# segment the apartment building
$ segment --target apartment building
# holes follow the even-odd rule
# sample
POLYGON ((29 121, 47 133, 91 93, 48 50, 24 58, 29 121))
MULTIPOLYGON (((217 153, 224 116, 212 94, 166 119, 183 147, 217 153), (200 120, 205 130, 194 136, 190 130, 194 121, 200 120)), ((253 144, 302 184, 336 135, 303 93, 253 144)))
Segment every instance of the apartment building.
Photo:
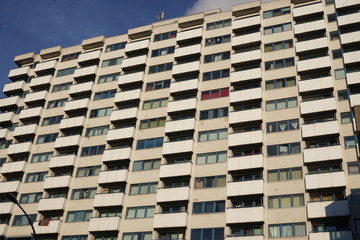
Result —
POLYGON ((127 34, 106 38, 102 36, 84 40, 80 45, 64 48, 59 46, 14 57, 19 68, 11 69, 8 77, 12 82, 5 85, 3 91, 8 97, 0 99, 0 154, 1 158, 0 207, 0 237, 8 239, 30 239, 32 230, 21 210, 6 198, 7 192, 15 195, 34 223, 38 239, 57 240, 148 240, 152 239, 229 240, 297 239, 302 240, 343 240, 360 239, 360 172, 357 131, 360 127, 360 50, 360 2, 356 0, 279 0, 266 3, 257 1, 235 6, 229 11, 215 10, 163 21, 128 30, 127 34))

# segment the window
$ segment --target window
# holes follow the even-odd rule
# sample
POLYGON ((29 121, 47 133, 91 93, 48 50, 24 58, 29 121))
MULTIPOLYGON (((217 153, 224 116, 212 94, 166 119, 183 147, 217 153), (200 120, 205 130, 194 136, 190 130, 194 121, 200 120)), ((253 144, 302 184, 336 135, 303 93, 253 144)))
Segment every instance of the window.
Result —
POLYGON ((130 189, 130 193, 128 194, 133 195, 145 194, 156 193, 157 191, 157 182, 152 182, 148 183, 132 184, 131 183, 130 189))
POLYGON ((143 149, 147 149, 151 148, 162 147, 163 143, 163 138, 161 137, 157 138, 155 138, 140 140, 137 141, 137 145, 136 149, 138 150, 143 149))
POLYGON ((221 187, 225 187, 226 185, 226 176, 224 175, 220 175, 222 176, 217 176, 201 177, 195 178, 195 188, 199 189, 202 188, 210 188, 221 187))
POLYGON ((51 156, 52 158, 53 152, 45 152, 43 153, 33 154, 31 159, 31 163, 43 162, 50 161, 51 156))
POLYGON ((286 41, 282 41, 266 44, 265 43, 264 50, 265 52, 269 52, 276 51, 284 49, 292 48, 293 46, 293 40, 284 40, 286 41))
POLYGON ((300 153, 301 152, 300 147, 300 143, 298 142, 294 143, 288 143, 284 144, 274 145, 267 146, 267 152, 269 157, 272 156, 276 156, 292 154, 300 153))
POLYGON ((345 89, 347 90, 341 90, 337 91, 338 95, 338 100, 340 101, 349 99, 349 94, 350 96, 349 90, 345 89))
POLYGON ((334 71, 335 75, 335 79, 337 80, 340 79, 344 79, 346 75, 345 69, 338 69, 334 71))
POLYGON ((302 177, 302 171, 301 167, 296 168, 281 169, 273 170, 269 170, 268 173, 268 182, 273 182, 290 180, 301 179, 302 177))
POLYGON ((37 192, 39 193, 33 193, 21 194, 20 197, 20 201, 18 201, 22 204, 29 203, 35 203, 39 202, 42 196, 42 192, 37 192))
POLYGON ((103 108, 99 109, 91 110, 90 114, 90 118, 102 117, 111 115, 112 109, 112 107, 106 107, 108 108, 103 108))
POLYGON ((294 66, 294 58, 290 58, 286 59, 283 59, 271 61, 265 62, 265 70, 270 70, 283 68, 287 67, 294 66))
POLYGON ((264 19, 274 17, 283 15, 288 14, 290 14, 291 10, 290 7, 285 7, 281 8, 272 10, 266 11, 263 13, 263 17, 264 19))
POLYGON ((341 58, 343 54, 342 51, 342 49, 335 49, 337 50, 332 50, 333 59, 341 58))
POLYGON ((172 70, 173 63, 171 62, 169 63, 162 64, 151 66, 149 67, 149 71, 148 73, 150 74, 166 71, 172 70))
POLYGON ((200 165, 203 164, 208 164, 222 162, 226 162, 227 158, 227 152, 225 151, 221 151, 219 152, 215 152, 200 154, 197 155, 196 164, 200 165))
POLYGON ((75 53, 74 53, 62 56, 62 60, 60 61, 64 62, 76 59, 78 59, 78 58, 81 53, 79 52, 75 53))
POLYGON ((357 137, 355 136, 346 136, 345 138, 344 136, 345 148, 355 148, 357 143, 357 137))
POLYGON ((121 49, 124 49, 126 45, 126 42, 122 42, 120 43, 113 44, 111 45, 107 45, 106 48, 105 52, 109 52, 121 49))
POLYGON ((52 92, 56 92, 68 90, 72 84, 72 82, 68 82, 66 83, 55 85, 54 86, 52 90, 52 92))
POLYGON ((355 222, 356 232, 358 234, 360 234, 360 219, 355 219, 354 222, 355 222))
POLYGON ((353 203, 360 203, 360 189, 351 189, 351 199, 353 203))
POLYGON ((163 107, 166 107, 168 103, 168 98, 162 98, 160 99, 156 99, 145 101, 144 100, 143 106, 143 110, 152 109, 163 107))
MULTIPOLYGON (((30 224, 26 216, 24 215, 15 215, 13 222, 13 226, 23 226, 30 225, 30 224)), ((33 224, 36 220, 36 216, 38 215, 34 214, 28 214, 29 217, 33 224)))
POLYGON ((94 176, 98 176, 100 172, 101 166, 92 166, 88 167, 84 167, 78 168, 76 177, 83 177, 94 176))
POLYGON ((154 216, 155 208, 155 206, 146 206, 142 207, 131 207, 127 209, 126 217, 127 219, 142 218, 149 218, 154 216))
POLYGON ((120 57, 116 58, 105 60, 102 62, 102 66, 100 67, 107 67, 121 64, 123 60, 123 57, 120 57))
POLYGON ((205 100, 214 99, 218 98, 225 97, 229 96, 229 88, 224 88, 220 89, 216 89, 207 91, 203 91, 201 94, 201 100, 205 100))
POLYGON ((54 142, 56 139, 58 135, 58 133, 53 133, 49 134, 41 135, 38 136, 36 144, 40 144, 45 143, 54 142))
POLYGON ((280 132, 286 131, 299 129, 299 120, 297 119, 290 119, 292 120, 287 120, 275 122, 270 122, 266 124, 267 133, 280 132))
POLYGON ((226 108, 222 108, 206 110, 200 112, 200 120, 214 119, 216 118, 227 117, 228 115, 228 107, 224 107, 226 108))
POLYGON ((63 235, 62 240, 87 240, 87 237, 89 236, 85 235, 70 235, 66 236, 64 236, 63 235))
POLYGON ((193 205, 193 214, 199 214, 212 213, 221 212, 225 212, 225 201, 221 200, 223 201, 216 201, 198 202, 194 202, 193 205))
POLYGON ((42 172, 39 172, 29 173, 26 175, 25 182, 28 183, 35 182, 39 182, 44 181, 47 176, 48 172, 46 171, 42 172))
POLYGON ((228 50, 227 52, 223 52, 214 54, 205 55, 204 58, 204 63, 207 63, 220 61, 228 59, 230 59, 230 53, 228 50))
POLYGON ((11 145, 12 141, 10 140, 4 140, 6 141, 3 140, 1 141, 0 142, 0 149, 5 149, 9 147, 11 145))
POLYGON ((333 22, 337 20, 337 17, 335 13, 331 14, 329 14, 327 15, 328 21, 329 22, 333 22))
POLYGON ((283 195, 273 196, 269 196, 268 201, 268 208, 286 208, 295 207, 304 206, 304 195, 302 194, 292 194, 290 195, 283 195))
POLYGON ((224 36, 220 36, 211 38, 207 38, 205 41, 205 46, 208 46, 220 44, 228 42, 230 42, 231 38, 231 35, 222 35, 224 36))
MULTIPOLYGON (((107 235, 99 236, 94 237, 94 240, 117 240, 117 234, 110 235, 106 234, 107 235)), ((113 216, 118 216, 120 215, 116 212, 112 212, 107 214, 110 216, 110 215, 113 216)))
POLYGON ((52 125, 60 123, 63 118, 63 115, 57 115, 59 116, 55 116, 46 118, 43 119, 42 126, 52 125))
POLYGON ((348 173, 351 174, 360 174, 360 160, 359 162, 357 161, 355 162, 348 162, 348 173))
POLYGON ((73 74, 75 72, 76 68, 77 67, 70 67, 72 68, 63 69, 58 71, 56 77, 60 77, 73 74))
POLYGON ((148 83, 147 83, 146 87, 146 91, 151 91, 160 89, 169 88, 170 86, 170 80, 163 80, 161 81, 154 82, 148 83))
POLYGON ((351 123, 353 118, 352 113, 350 112, 345 112, 340 114, 341 116, 341 122, 342 124, 351 123))
POLYGON ((335 1, 333 0, 325 0, 325 4, 328 5, 334 4, 335 1))
POLYGON ((133 232, 131 233, 124 233, 123 235, 123 239, 121 240, 152 240, 152 232, 133 232))
POLYGON ((264 27, 264 35, 267 35, 281 32, 288 31, 292 30, 292 26, 291 23, 283 23, 285 24, 273 25, 275 26, 264 27))
POLYGON ((175 38, 176 38, 177 32, 178 31, 172 31, 170 32, 163 33, 159 34, 156 34, 154 37, 154 42, 159 41, 175 38))
POLYGON ((63 98, 65 99, 59 99, 51 101, 49 101, 47 107, 48 109, 60 107, 64 106, 67 101, 67 98, 63 98))
POLYGON ((103 153, 105 149, 105 145, 99 145, 95 146, 83 147, 81 153, 82 158, 83 156, 87 156, 98 155, 103 154, 103 153))
POLYGON ((90 199, 95 197, 96 192, 96 188, 85 188, 81 189, 74 189, 72 193, 71 199, 73 200, 84 199, 90 199))
POLYGON ((0 158, 0 166, 1 168, 3 166, 3 162, 4 164, 7 159, 8 158, 6 158, 0 158))
POLYGON ((276 238, 301 236, 305 236, 306 234, 306 228, 305 223, 289 223, 285 224, 277 224, 269 225, 269 238, 276 238))
POLYGON ((152 50, 152 52, 151 57, 154 57, 161 56, 174 53, 175 48, 174 46, 170 46, 172 47, 168 47, 159 49, 152 50))
POLYGON ((296 82, 295 77, 291 77, 289 78, 285 78, 273 80, 266 81, 266 90, 270 90, 275 89, 289 87, 296 86, 296 82))
POLYGON ((212 130, 200 132, 199 133, 198 141, 200 142, 211 141, 215 140, 226 139, 228 138, 228 134, 227 129, 219 129, 215 130, 212 130))
POLYGON ((78 222, 89 221, 91 217, 92 213, 92 210, 85 210, 83 211, 69 211, 67 215, 66 222, 78 222))
POLYGON ((160 168, 160 159, 150 159, 152 160, 147 160, 135 161, 133 167, 133 171, 142 171, 158 169, 160 168))
POLYGON ((117 89, 113 89, 111 90, 104 91, 98 92, 96 92, 94 96, 94 101, 103 99, 112 98, 115 96, 116 90, 117 89))
POLYGON ((224 238, 224 228, 206 228, 202 229, 191 229, 191 240, 223 240, 224 238))
POLYGON ((88 128, 86 131, 85 136, 89 137, 94 136, 103 135, 107 134, 109 127, 110 126, 97 126, 99 127, 88 128))
POLYGON ((280 110, 283 109, 292 108, 297 107, 297 98, 295 97, 291 98, 288 98, 280 99, 269 101, 266 102, 266 111, 280 110))
POLYGON ((120 73, 114 73, 112 74, 111 74, 99 76, 98 83, 104 83, 108 82, 117 81, 119 79, 120 73))
POLYGON ((339 32, 337 31, 333 31, 331 32, 330 33, 330 38, 331 42, 333 40, 338 40, 339 38, 339 32))
POLYGON ((227 19, 225 20, 209 23, 207 25, 206 30, 212 30, 225 27, 231 26, 231 19, 227 19))
POLYGON ((224 70, 220 70, 209 72, 207 72, 203 73, 203 81, 213 80, 229 77, 229 73, 230 73, 229 69, 222 69, 224 70))
POLYGON ((151 119, 141 120, 140 125, 140 129, 144 129, 157 127, 161 127, 165 125, 165 119, 167 118, 163 117, 160 117, 162 118, 157 118, 151 119))

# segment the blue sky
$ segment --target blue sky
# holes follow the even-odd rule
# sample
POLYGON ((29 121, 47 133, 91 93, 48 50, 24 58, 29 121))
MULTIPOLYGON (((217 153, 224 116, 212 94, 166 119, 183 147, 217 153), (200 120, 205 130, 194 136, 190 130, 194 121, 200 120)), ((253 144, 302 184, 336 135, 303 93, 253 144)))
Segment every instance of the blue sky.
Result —
POLYGON ((11 81, 7 78, 10 69, 17 67, 13 62, 14 56, 30 52, 38 53, 43 49, 60 45, 64 47, 81 44, 82 40, 97 36, 104 35, 108 37, 114 36, 126 33, 128 29, 150 24, 155 21, 156 15, 159 11, 165 11, 165 19, 169 19, 192 13, 220 7, 227 10, 230 6, 247 0, 0 0, 0 85, 1 91, 4 84, 11 81))

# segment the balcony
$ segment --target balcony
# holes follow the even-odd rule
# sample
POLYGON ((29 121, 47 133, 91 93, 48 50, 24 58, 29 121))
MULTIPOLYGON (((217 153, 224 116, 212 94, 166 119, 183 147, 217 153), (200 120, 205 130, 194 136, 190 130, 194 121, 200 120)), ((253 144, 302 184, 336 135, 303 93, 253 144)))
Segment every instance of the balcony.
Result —
POLYGON ((133 57, 124 59, 121 66, 122 69, 127 70, 133 68, 144 66, 146 65, 147 55, 140 55, 142 56, 133 57))
POLYGON ((328 47, 328 41, 326 37, 322 37, 324 38, 319 38, 311 40, 298 42, 296 44, 296 52, 304 52, 313 50, 317 49, 326 48, 328 47))
POLYGON ((99 61, 101 54, 101 50, 95 50, 97 51, 93 51, 85 53, 80 54, 77 61, 80 65, 90 62, 92 62, 99 61))
POLYGON ((294 30, 296 35, 301 34, 308 33, 320 30, 325 29, 325 21, 323 20, 316 20, 318 21, 306 22, 308 23, 297 24, 294 26, 294 30))
POLYGON ((331 67, 329 55, 324 57, 315 58, 299 61, 297 63, 297 68, 299 72, 314 70, 324 68, 329 68, 331 67))
POLYGON ((96 194, 94 200, 93 206, 96 208, 107 207, 112 207, 123 206, 124 204, 125 193, 104 193, 102 194, 96 194))
POLYGON ((38 91, 40 92, 35 92, 27 94, 24 101, 27 105, 32 104, 38 103, 41 102, 45 102, 48 94, 48 91, 38 91))
POLYGON ((41 198, 38 204, 37 211, 41 212, 48 211, 64 211, 67 199, 64 197, 60 197, 56 198, 41 198))
POLYGON ((134 138, 135 132, 135 127, 125 127, 127 128, 113 129, 109 130, 107 134, 106 141, 110 142, 114 142, 123 140, 130 139, 134 138))
POLYGON ((36 124, 31 124, 29 125, 17 126, 14 131, 13 134, 14 137, 17 138, 18 138, 31 135, 35 135, 38 128, 38 125, 36 124))
POLYGON ((230 73, 231 83, 235 83, 249 80, 256 79, 261 79, 262 73, 262 72, 261 68, 255 68, 253 69, 245 70, 233 72, 230 73))
POLYGON ((309 240, 352 240, 352 232, 350 231, 330 231, 328 232, 310 232, 309 235, 309 240))
POLYGON ((239 36, 235 37, 232 38, 232 47, 234 47, 248 44, 258 42, 262 41, 261 40, 261 33, 259 32, 255 32, 257 33, 253 33, 239 36))
POLYGON ((48 87, 52 84, 53 78, 53 76, 51 75, 47 75, 45 76, 34 78, 32 79, 29 85, 31 89, 35 89, 44 87, 48 87))
POLYGON ((90 101, 88 98, 84 98, 84 99, 75 100, 66 102, 64 109, 65 112, 72 112, 84 110, 88 109, 90 101))
POLYGON ((105 162, 118 161, 125 160, 129 160, 131 156, 132 150, 129 146, 128 148, 124 148, 114 149, 105 150, 102 157, 102 161, 105 162))
POLYGON ((360 71, 356 72, 351 72, 346 74, 347 78, 347 84, 349 85, 356 84, 360 84, 360 71))
POLYGON ((45 180, 43 188, 46 189, 66 188, 68 188, 70 187, 72 177, 70 176, 55 176, 51 177, 47 177, 45 180))
POLYGON ((231 55, 231 64, 240 64, 246 62, 253 61, 261 59, 261 49, 257 49, 257 50, 243 52, 237 53, 231 55))
POLYGON ((26 84, 24 81, 15 81, 17 82, 13 82, 5 84, 3 88, 3 93, 7 95, 11 95, 13 93, 22 92, 26 84))
POLYGON ((343 26, 353 24, 359 24, 360 20, 360 13, 358 12, 356 13, 348 14, 341 16, 340 15, 337 19, 338 23, 339 26, 343 26))
POLYGON ((229 182, 227 185, 227 196, 229 197, 233 197, 247 195, 263 194, 264 192, 264 183, 262 179, 260 180, 245 181, 233 182, 229 182))
POLYGON ((60 220, 52 220, 46 225, 40 225, 39 226, 40 222, 35 222, 33 225, 35 229, 37 235, 44 234, 59 234, 60 232, 62 221, 60 220))
POLYGON ((59 128, 61 130, 68 129, 66 130, 77 128, 83 128, 85 124, 86 120, 86 117, 82 116, 79 117, 67 118, 62 119, 60 123, 59 128))
POLYGON ((303 93, 313 91, 321 90, 326 89, 333 88, 333 81, 331 76, 327 77, 325 77, 307 80, 303 80, 298 82, 299 90, 299 92, 303 93))
POLYGON ((256 207, 236 208, 230 208, 226 209, 226 223, 229 224, 247 223, 256 222, 264 222, 264 207, 260 206, 262 207, 256 207))
MULTIPOLYGON (((142 82, 144 78, 145 73, 143 72, 134 72, 136 73, 131 73, 122 75, 119 77, 118 84, 120 86, 129 84, 133 84, 138 82, 142 82)), ((124 59, 123 63, 125 61, 124 59)))
POLYGON ((351 107, 358 106, 360 105, 360 94, 353 94, 351 95, 350 96, 350 103, 351 107))
POLYGON ((309 174, 305 176, 306 189, 309 190, 337 187, 344 187, 345 185, 345 176, 343 171, 338 172, 321 173, 317 174, 309 174))
POLYGON ((41 56, 41 58, 46 59, 47 59, 60 56, 62 51, 62 47, 60 46, 55 46, 57 47, 46 48, 48 49, 43 49, 41 50, 39 55, 41 56))
POLYGON ((195 118, 190 118, 188 119, 184 119, 172 121, 167 121, 165 125, 165 133, 176 132, 192 130, 192 131, 194 130, 196 121, 195 118))
POLYGON ((82 45, 83 48, 87 50, 96 48, 101 47, 103 46, 105 41, 105 37, 103 36, 97 36, 92 38, 83 40, 81 45, 82 45))
POLYGON ((98 69, 99 68, 95 65, 93 66, 92 66, 81 68, 76 69, 73 76, 74 79, 78 79, 92 77, 96 76, 98 69))
POLYGON ((25 172, 26 166, 27 166, 27 162, 25 161, 16 161, 14 162, 8 162, 4 163, 1 169, 1 173, 4 174, 8 174, 20 172, 25 172))
POLYGON ((350 52, 347 52, 343 54, 344 62, 346 64, 348 64, 360 62, 360 51, 354 51, 350 52))
POLYGON ((101 185, 102 184, 116 183, 125 182, 127 181, 128 170, 126 169, 120 169, 122 170, 118 170, 104 171, 100 172, 98 179, 98 183, 101 185))
POLYGON ((15 205, 11 202, 1 202, 0 205, 0 214, 3 215, 3 214, 10 215, 14 212, 13 211, 15 205))
POLYGON ((191 30, 179 32, 178 31, 177 36, 176 38, 177 42, 186 41, 191 39, 196 38, 202 37, 203 28, 196 28, 191 30))
POLYGON ((304 149, 303 151, 304 163, 311 163, 325 161, 335 160, 342 159, 342 152, 340 144, 335 146, 331 146, 314 148, 304 149))
POLYGON ((19 192, 21 183, 20 181, 2 181, 4 182, 0 182, 0 192, 1 194, 8 193, 12 193, 19 192))
POLYGON ((114 231, 119 231, 120 227, 121 218, 117 216, 117 217, 96 218, 91 218, 90 221, 88 231, 92 233, 95 232, 114 231))
POLYGON ((179 187, 175 188, 162 188, 158 189, 157 194, 157 202, 163 202, 182 201, 187 201, 189 200, 189 196, 190 188, 188 187, 179 187))
POLYGON ((110 118, 110 120, 113 124, 115 121, 115 123, 120 121, 132 119, 136 119, 139 109, 136 107, 132 107, 134 108, 129 108, 120 110, 116 110, 112 111, 110 118))
POLYGON ((41 107, 35 107, 37 108, 32 108, 24 109, 20 112, 19 117, 19 119, 23 121, 24 120, 34 118, 40 118, 42 114, 43 110, 43 108, 41 107))
POLYGON ((11 156, 17 155, 30 154, 32 147, 33 144, 30 142, 25 142, 23 143, 11 144, 8 149, 7 155, 11 156))
POLYGON ((199 72, 200 66, 200 62, 198 61, 193 61, 195 62, 190 62, 181 64, 177 64, 173 66, 172 73, 172 75, 176 76, 184 74, 187 74, 193 72, 199 72))
POLYGON ((33 62, 35 58, 35 53, 33 52, 29 53, 23 54, 16 56, 15 56, 14 60, 15 64, 17 64, 19 66, 26 64, 29 64, 33 62))
POLYGON ((133 28, 128 30, 128 35, 131 40, 143 38, 151 36, 151 35, 153 31, 153 25, 149 24, 151 25, 140 26, 142 27, 133 28))
POLYGON ((229 146, 231 147, 245 145, 258 144, 262 144, 263 140, 263 137, 262 130, 255 130, 257 131, 253 131, 236 133, 229 134, 229 146))
POLYGON ((57 149, 70 148, 77 147, 80 145, 81 135, 71 135, 73 136, 69 136, 57 137, 55 141, 54 148, 57 149))
POLYGON ((254 121, 261 121, 262 119, 262 110, 261 108, 257 108, 255 109, 246 110, 238 111, 234 111, 229 113, 229 124, 233 124, 249 122, 254 121))
POLYGON ((164 142, 163 147, 162 154, 165 155, 175 154, 179 154, 187 152, 193 152, 193 148, 194 140, 192 139, 188 140, 179 141, 169 142, 164 142))
POLYGON ((8 73, 8 78, 12 80, 14 80, 22 78, 29 77, 31 70, 32 69, 28 66, 24 67, 23 67, 10 70, 9 75, 8 73))
POLYGON ((232 29, 234 30, 237 29, 247 28, 251 26, 261 25, 261 19, 259 15, 256 16, 243 18, 238 20, 233 21, 232 25, 232 29))
POLYGON ((197 45, 193 45, 185 47, 176 48, 174 53, 174 57, 177 58, 188 57, 195 54, 200 55, 201 49, 201 44, 195 44, 197 45))
POLYGON ((342 34, 340 36, 342 45, 348 44, 356 42, 359 42, 360 40, 360 36, 359 31, 355 31, 357 32, 353 32, 342 34))
POLYGON ((180 212, 178 213, 163 213, 165 214, 159 213, 155 214, 154 219, 154 223, 153 227, 156 228, 171 228, 186 227, 187 225, 187 221, 188 213, 186 212, 180 212))
POLYGON ((322 4, 318 3, 316 4, 306 5, 301 7, 297 7, 293 9, 293 14, 294 18, 300 17, 308 15, 311 15, 317 13, 321 13, 323 12, 323 8, 322 4))
POLYGON ((40 63, 37 64, 34 70, 37 74, 43 72, 51 71, 55 71, 55 70, 57 66, 57 60, 53 60, 49 61, 40 63))
POLYGON ((303 138, 314 137, 322 136, 324 135, 339 134, 339 125, 337 120, 335 120, 333 121, 322 122, 311 124, 306 124, 302 125, 302 136, 303 138))
POLYGON ((176 82, 172 82, 170 86, 170 92, 171 94, 183 92, 188 91, 192 91, 196 90, 197 92, 199 82, 198 79, 193 79, 184 81, 176 82))
POLYGON ((331 111, 336 110, 336 105, 335 98, 333 97, 329 98, 325 98, 316 100, 301 102, 300 105, 300 110, 301 114, 310 114, 320 112, 331 111))
POLYGON ((72 97, 77 95, 88 94, 92 92, 94 87, 94 84, 91 80, 90 82, 86 82, 73 85, 72 84, 69 90, 69 95, 72 96, 72 97))
POLYGON ((183 111, 192 110, 196 109, 197 98, 190 98, 188 99, 178 100, 174 101, 170 101, 169 100, 167 109, 168 113, 179 112, 183 111))
POLYGON ((262 97, 262 89, 259 87, 257 88, 248 89, 244 90, 234 91, 230 92, 230 103, 234 103, 238 102, 249 101, 259 99, 263 98, 262 97))
POLYGON ((250 169, 263 168, 264 164, 263 158, 264 158, 262 154, 256 154, 258 155, 253 155, 236 157, 232 157, 228 158, 228 170, 229 172, 234 171, 248 170, 250 169))
POLYGON ((172 164, 162 165, 161 164, 159 177, 162 178, 174 177, 183 176, 187 176, 191 175, 191 170, 192 166, 191 162, 187 162, 189 163, 182 163, 172 164))
POLYGON ((349 210, 348 201, 346 200, 341 200, 337 201, 329 201, 315 202, 311 202, 307 203, 307 214, 309 219, 316 218, 333 217, 348 216, 349 214, 349 210))
POLYGON ((141 93, 141 89, 137 89, 135 90, 125 91, 116 93, 114 100, 115 103, 127 102, 132 101, 140 101, 141 93))
POLYGON ((134 42, 127 43, 125 48, 125 52, 127 53, 149 48, 150 39, 149 41, 149 39, 145 39, 147 40, 143 40, 134 42))
POLYGON ((7 232, 9 225, 7 224, 0 224, 0 236, 5 236, 7 232))
POLYGON ((20 100, 20 97, 18 96, 12 96, 14 97, 9 97, 0 99, 0 110, 2 111, 6 109, 12 108, 16 108, 19 104, 20 100))
POLYGON ((74 166, 76 159, 76 155, 62 155, 58 156, 52 156, 50 160, 49 167, 51 169, 67 167, 74 167, 74 166))
MULTIPOLYGON (((15 114, 14 112, 7 112, 5 113, 0 113, 0 124, 4 124, 11 123, 13 118, 14 118, 15 114)), ((20 120, 20 115, 19 118, 20 120)), ((21 113, 20 114, 21 116, 21 113)))
POLYGON ((0 129, 0 139, 7 139, 8 138, 9 130, 5 128, 4 129, 0 129))

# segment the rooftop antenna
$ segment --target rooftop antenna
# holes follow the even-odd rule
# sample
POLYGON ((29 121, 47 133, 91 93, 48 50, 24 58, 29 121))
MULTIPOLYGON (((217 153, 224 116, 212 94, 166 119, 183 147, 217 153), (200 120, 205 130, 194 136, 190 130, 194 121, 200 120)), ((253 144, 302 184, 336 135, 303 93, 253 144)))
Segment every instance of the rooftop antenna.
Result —
POLYGON ((162 21, 164 18, 164 12, 162 11, 158 13, 156 19, 156 21, 162 21))

